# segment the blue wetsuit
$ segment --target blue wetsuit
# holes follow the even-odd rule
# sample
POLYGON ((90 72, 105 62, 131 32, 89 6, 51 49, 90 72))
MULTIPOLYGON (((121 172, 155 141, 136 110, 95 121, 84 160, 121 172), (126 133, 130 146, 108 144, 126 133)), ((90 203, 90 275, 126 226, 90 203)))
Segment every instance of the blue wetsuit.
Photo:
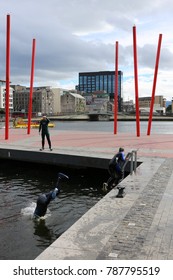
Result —
POLYGON ((37 218, 41 217, 45 215, 47 211, 47 208, 51 200, 54 200, 59 193, 59 191, 56 187, 54 190, 49 192, 50 193, 45 194, 41 194, 38 198, 37 200, 37 204, 34 212, 34 217, 37 218))

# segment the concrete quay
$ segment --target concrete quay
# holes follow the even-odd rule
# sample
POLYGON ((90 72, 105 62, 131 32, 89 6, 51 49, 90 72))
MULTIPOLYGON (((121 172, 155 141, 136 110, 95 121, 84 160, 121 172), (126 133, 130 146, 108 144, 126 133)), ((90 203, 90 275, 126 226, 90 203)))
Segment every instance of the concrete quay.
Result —
POLYGON ((117 189, 113 189, 54 242, 35 259, 40 260, 52 259, 57 260, 81 260, 118 260, 125 259, 129 260, 144 259, 150 260, 154 259, 165 260, 173 260, 173 189, 172 185, 173 179, 173 135, 167 135, 151 134, 150 136, 144 135, 137 137, 135 135, 122 133, 115 135, 109 132, 71 131, 65 131, 51 130, 51 136, 53 151, 47 149, 43 152, 39 151, 41 140, 37 130, 31 130, 31 134, 28 136, 26 130, 10 129, 9 137, 8 141, 4 139, 4 129, 0 129, 0 159, 7 158, 13 160, 29 161, 38 163, 82 167, 96 167, 102 169, 107 167, 108 161, 118 149, 122 145, 126 153, 132 150, 137 150, 137 160, 143 163, 138 166, 136 173, 128 176, 119 184, 125 188, 126 194, 124 198, 117 198, 117 189))

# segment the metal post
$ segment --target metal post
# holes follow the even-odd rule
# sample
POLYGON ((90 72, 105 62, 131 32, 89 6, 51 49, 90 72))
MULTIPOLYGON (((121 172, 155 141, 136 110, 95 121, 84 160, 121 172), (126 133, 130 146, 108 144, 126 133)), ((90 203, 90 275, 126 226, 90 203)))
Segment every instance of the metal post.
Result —
POLYGON ((133 153, 131 153, 131 157, 130 166, 130 173, 132 176, 133 170, 133 153))
POLYGON ((117 134, 117 114, 118 110, 117 106, 118 98, 118 41, 116 41, 115 50, 115 75, 114 90, 114 134, 117 134))
POLYGON ((136 33, 136 26, 134 26, 133 29, 133 44, 134 60, 134 70, 135 86, 135 93, 136 109, 136 129, 137 137, 141 136, 140 135, 140 123, 139 108, 138 91, 138 74, 137 57, 137 50, 136 33))
POLYGON ((134 171, 136 174, 137 164, 137 151, 135 150, 132 151, 134 155, 134 171))
POLYGON ((150 135, 151 130, 151 126, 153 113, 154 101, 155 97, 155 93, 156 87, 157 77, 159 62, 161 46, 162 38, 162 34, 159 34, 158 48, 157 51, 156 60, 155 69, 153 85, 152 92, 151 102, 150 109, 150 113, 148 122, 148 126, 147 135, 150 135))
POLYGON ((30 85, 30 94, 29 101, 28 116, 28 127, 27 134, 30 134, 31 123, 32 113, 32 100, 33 88, 34 72, 35 55, 35 49, 36 41, 37 40, 33 39, 32 50, 32 54, 31 69, 30 85))
POLYGON ((7 27, 6 44, 6 87, 5 104, 5 140, 8 140, 9 136, 9 104, 10 86, 10 15, 7 15, 7 27))

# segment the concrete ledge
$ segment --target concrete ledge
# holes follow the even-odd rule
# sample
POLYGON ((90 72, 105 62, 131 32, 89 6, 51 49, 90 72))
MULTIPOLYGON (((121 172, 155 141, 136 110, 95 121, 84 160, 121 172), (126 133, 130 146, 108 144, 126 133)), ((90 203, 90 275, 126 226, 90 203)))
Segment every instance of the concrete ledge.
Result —
POLYGON ((125 186, 126 194, 125 198, 116 198, 117 190, 114 189, 110 192, 85 214, 69 229, 63 234, 48 248, 36 258, 37 260, 54 259, 59 259, 64 260, 71 259, 83 259, 92 260, 99 258, 99 255, 102 255, 102 250, 106 247, 114 232, 140 195, 147 185, 164 160, 160 159, 154 160, 148 159, 138 167, 136 174, 130 175, 123 180, 119 185, 125 186))
MULTIPOLYGON (((36 163, 52 165, 69 167, 74 168, 76 167, 81 168, 92 168, 103 169, 107 170, 110 158, 104 157, 89 156, 81 155, 75 155, 71 153, 66 154, 61 152, 62 153, 56 153, 48 151, 45 150, 44 152, 36 151, 12 149, 8 148, 9 149, 0 148, 0 158, 2 159, 15 160, 27 162, 32 162, 36 163)), ((128 163, 125 170, 126 172, 130 172, 130 163, 128 163)), ((139 166, 140 162, 138 162, 139 166)))

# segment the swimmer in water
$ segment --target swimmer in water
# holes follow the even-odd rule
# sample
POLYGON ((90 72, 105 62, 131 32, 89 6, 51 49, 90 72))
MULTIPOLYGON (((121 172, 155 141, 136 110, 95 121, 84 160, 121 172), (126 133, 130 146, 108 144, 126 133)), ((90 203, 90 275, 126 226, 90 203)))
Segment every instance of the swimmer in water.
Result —
POLYGON ((49 192, 50 193, 42 194, 38 197, 35 210, 33 216, 33 218, 40 219, 38 218, 44 217, 47 211, 47 208, 50 202, 56 198, 59 195, 60 191, 59 183, 61 179, 68 179, 70 178, 66 175, 62 173, 58 173, 58 180, 56 186, 54 190, 49 192))
POLYGON ((58 197, 59 192, 60 192, 58 188, 53 189, 55 190, 48 192, 50 193, 42 194, 40 195, 37 200, 37 204, 34 212, 34 218, 39 218, 45 216, 46 212, 47 212, 47 208, 50 202, 56 198, 57 195, 58 197))

